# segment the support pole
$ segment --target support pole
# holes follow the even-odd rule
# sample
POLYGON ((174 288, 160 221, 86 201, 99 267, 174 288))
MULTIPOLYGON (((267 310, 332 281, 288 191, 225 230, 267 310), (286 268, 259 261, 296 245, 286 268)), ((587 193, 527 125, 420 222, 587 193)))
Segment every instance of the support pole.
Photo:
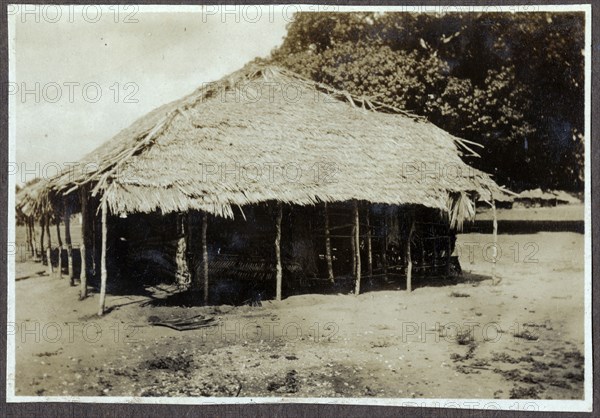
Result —
POLYGON ((97 278, 98 274, 98 270, 97 266, 98 262, 97 258, 98 252, 97 247, 98 227, 98 223, 96 220, 96 215, 98 212, 98 206, 94 205, 94 201, 90 199, 87 203, 91 206, 88 208, 89 214, 87 219, 89 231, 88 252, 89 250, 90 255, 89 259, 90 263, 91 277, 97 278))
POLYGON ((355 263, 355 295, 358 295, 360 293, 361 271, 360 246, 360 236, 359 215, 358 202, 354 200, 354 225, 353 229, 354 233, 354 247, 355 253, 354 257, 355 263))
POLYGON ((52 264, 51 255, 51 251, 52 241, 50 231, 50 215, 46 215, 45 218, 46 218, 45 223, 46 245, 47 268, 47 270, 49 275, 53 275, 54 273, 54 269, 52 264))
POLYGON ((40 256, 43 264, 44 260, 46 254, 44 246, 45 234, 45 217, 41 215, 40 222, 40 231, 41 229, 40 236, 40 256))
POLYGON ((100 292, 99 307, 98 316, 104 315, 105 307, 106 287, 107 277, 106 256, 107 252, 107 202, 105 196, 102 196, 101 209, 101 231, 102 235, 101 254, 101 283, 100 292))
POLYGON ((452 231, 451 233, 449 230, 447 239, 446 260, 446 278, 450 277, 451 269, 451 243, 452 235, 451 237, 452 231))
POLYGON ((38 251, 37 244, 35 226, 33 217, 29 216, 28 218, 27 216, 27 224, 30 231, 31 253, 32 258, 37 259, 38 255, 38 251))
POLYGON ((332 260, 332 253, 331 246, 330 231, 329 218, 327 202, 325 202, 324 205, 325 236, 326 256, 328 275, 329 280, 333 283, 334 281, 333 265, 332 260))
POLYGON ((372 277, 373 273, 372 243, 372 239, 370 221, 370 208, 368 205, 366 213, 367 240, 368 266, 368 271, 369 277, 372 277))
POLYGON ((88 226, 87 201, 87 196, 84 188, 82 189, 80 194, 81 208, 81 235, 80 254, 81 258, 80 279, 80 300, 87 298, 87 274, 86 245, 88 238, 89 231, 88 226))
POLYGON ((407 262, 406 279, 406 287, 408 292, 412 292, 412 257, 411 244, 415 228, 415 219, 413 214, 411 221, 411 224, 406 245, 406 258, 407 262))
POLYGON ((58 245, 58 255, 57 268, 58 276, 61 280, 62 278, 62 256, 63 244, 61 236, 60 227, 60 216, 57 216, 56 224, 56 228, 58 245))
POLYGON ((276 228, 275 245, 276 267, 276 300, 281 300, 282 296, 282 273, 281 250, 281 233, 282 211, 282 205, 278 202, 277 207, 276 223, 275 224, 276 228))
POLYGON ((31 238, 31 232, 29 222, 29 218, 27 217, 25 217, 26 234, 27 252, 31 254, 32 253, 31 238))
POLYGON ((493 219, 493 241, 492 254, 493 258, 492 267, 492 283, 495 285, 499 283, 497 280, 496 273, 497 251, 497 231, 498 227, 495 200, 492 193, 490 201, 492 209, 493 219))
POLYGON ((67 248, 67 265, 69 281, 71 286, 73 286, 75 277, 74 278, 73 266, 72 247, 72 243, 70 227, 70 207, 68 203, 69 202, 65 202, 63 215, 64 219, 65 233, 65 241, 67 248))
MULTIPOLYGON (((425 247, 426 242, 425 237, 423 231, 422 231, 420 239, 421 248, 421 252, 420 269, 421 274, 426 274, 429 267, 427 261, 425 247)), ((423 230, 425 227, 425 225, 423 225, 423 230)))
POLYGON ((433 268, 433 276, 437 275, 437 259, 438 255, 437 246, 437 240, 438 238, 435 230, 435 226, 433 225, 430 227, 431 229, 433 239, 431 240, 433 244, 433 262, 432 260, 433 268))
POLYGON ((355 228, 354 221, 352 221, 350 236, 351 251, 352 257, 352 277, 356 277, 356 251, 355 247, 356 243, 355 238, 355 228))
POLYGON ((387 246, 388 248, 387 241, 387 212, 384 212, 383 219, 383 223, 384 223, 383 227, 382 248, 381 256, 382 258, 382 265, 384 277, 387 281, 388 266, 387 257, 387 246))
POLYGON ((204 298, 204 304, 207 305, 209 298, 209 278, 208 253, 207 236, 208 214, 204 211, 202 221, 202 258, 203 266, 204 298))

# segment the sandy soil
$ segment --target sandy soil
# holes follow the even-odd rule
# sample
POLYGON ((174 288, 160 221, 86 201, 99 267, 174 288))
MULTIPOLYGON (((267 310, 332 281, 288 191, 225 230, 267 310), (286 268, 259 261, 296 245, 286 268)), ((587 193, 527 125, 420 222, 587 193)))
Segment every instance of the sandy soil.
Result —
MULTIPOLYGON (((46 276, 40 263, 17 262, 17 277, 30 277, 16 282, 16 395, 265 396, 327 397, 527 398, 580 399, 583 395, 583 298, 584 294, 583 235, 565 232, 498 236, 502 253, 496 268, 502 282, 494 286, 490 280, 491 264, 484 255, 485 244, 491 241, 490 235, 468 234, 459 236, 458 245, 465 277, 453 283, 419 283, 412 293, 397 289, 355 295, 305 295, 291 297, 280 302, 266 301, 262 306, 175 307, 145 305, 148 296, 108 296, 107 305, 115 308, 102 318, 97 317, 97 294, 78 302, 78 289, 68 286, 68 281, 46 276), (179 331, 150 324, 157 318, 189 317, 200 314, 216 317, 218 325, 193 331, 179 331)), ((154 289, 156 297, 165 296, 168 289, 154 289)))

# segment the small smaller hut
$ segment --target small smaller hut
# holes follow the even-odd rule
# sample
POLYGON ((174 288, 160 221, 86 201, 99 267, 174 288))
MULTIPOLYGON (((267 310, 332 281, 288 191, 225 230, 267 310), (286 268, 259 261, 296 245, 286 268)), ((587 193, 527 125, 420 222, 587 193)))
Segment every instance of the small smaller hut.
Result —
POLYGON ((39 178, 35 178, 24 185, 16 194, 16 218, 17 224, 25 226, 26 232, 26 246, 28 254, 33 258, 39 260, 48 265, 49 271, 52 271, 52 262, 48 263, 52 249, 52 239, 50 229, 51 224, 54 219, 54 208, 49 198, 49 194, 50 190, 46 181, 39 178), (39 222, 39 233, 36 232, 36 222, 39 222))
POLYGON ((563 191, 543 190, 538 188, 536 189, 526 190, 518 194, 514 199, 514 201, 517 206, 528 207, 554 207, 559 205, 572 204, 578 204, 582 202, 574 197, 563 191))

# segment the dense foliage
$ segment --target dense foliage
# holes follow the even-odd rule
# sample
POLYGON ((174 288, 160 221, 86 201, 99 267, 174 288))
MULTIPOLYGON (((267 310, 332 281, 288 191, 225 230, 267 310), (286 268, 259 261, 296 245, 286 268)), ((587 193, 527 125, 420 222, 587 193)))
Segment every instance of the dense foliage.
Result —
POLYGON ((363 95, 427 117, 430 121, 455 135, 485 145, 480 158, 468 162, 496 176, 499 182, 517 190, 533 187, 556 188, 578 191, 583 189, 584 63, 584 15, 575 13, 517 13, 444 14, 370 13, 300 13, 290 25, 282 46, 272 53, 272 60, 306 76, 358 95, 363 95))

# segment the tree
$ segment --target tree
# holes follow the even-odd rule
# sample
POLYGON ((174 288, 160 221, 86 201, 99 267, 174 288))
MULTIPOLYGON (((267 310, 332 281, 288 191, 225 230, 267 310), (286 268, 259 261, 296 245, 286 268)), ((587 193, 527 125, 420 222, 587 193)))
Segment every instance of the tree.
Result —
POLYGON ((450 14, 362 13, 300 13, 290 25, 282 46, 272 53, 271 60, 313 79, 360 96, 365 96, 424 116, 437 125, 455 135, 483 144, 485 148, 483 158, 468 163, 494 174, 499 181, 517 190, 532 187, 558 188, 581 190, 583 186, 583 144, 584 102, 583 79, 584 14, 580 13, 492 13, 450 14))

